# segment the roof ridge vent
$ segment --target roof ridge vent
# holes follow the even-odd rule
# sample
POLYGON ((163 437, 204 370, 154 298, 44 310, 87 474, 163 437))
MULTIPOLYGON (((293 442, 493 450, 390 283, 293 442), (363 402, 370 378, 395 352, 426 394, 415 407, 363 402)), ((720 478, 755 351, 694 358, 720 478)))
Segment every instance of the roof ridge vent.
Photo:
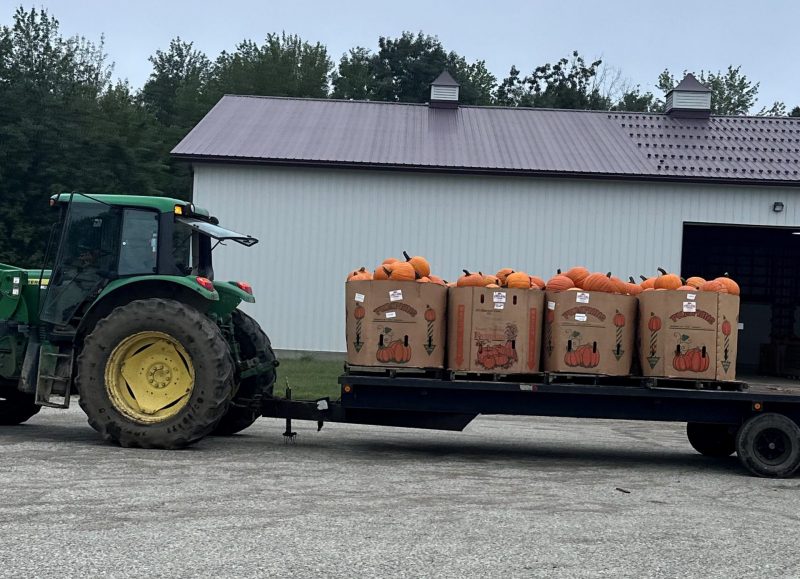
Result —
POLYGON ((431 83, 431 90, 429 106, 433 108, 457 108, 459 103, 459 93, 460 85, 450 74, 446 69, 431 83))
POLYGON ((666 94, 666 102, 665 111, 669 116, 677 118, 709 118, 711 114, 711 89, 699 82, 693 74, 687 73, 683 80, 666 94))

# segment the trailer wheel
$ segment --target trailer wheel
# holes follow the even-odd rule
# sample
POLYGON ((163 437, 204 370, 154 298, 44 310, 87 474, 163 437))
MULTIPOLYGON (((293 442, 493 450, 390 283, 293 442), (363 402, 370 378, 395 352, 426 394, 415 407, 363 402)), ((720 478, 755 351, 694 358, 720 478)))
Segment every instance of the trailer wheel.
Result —
POLYGON ((696 451, 705 456, 721 458, 730 456, 736 451, 736 442, 735 427, 723 424, 717 424, 697 423, 691 422, 687 424, 687 436, 691 445, 696 451))
POLYGON ((752 417, 740 427, 736 440, 736 448, 741 463, 751 472, 759 476, 782 478, 791 476, 800 466, 800 427, 793 421, 784 415, 773 413, 767 413, 752 417))
POLYGON ((152 298, 131 302, 115 309, 97 324, 85 340, 77 361, 76 383, 80 394, 80 404, 88 418, 89 424, 106 439, 127 447, 174 449, 189 445, 208 435, 228 408, 233 392, 233 364, 227 344, 217 325, 196 309, 175 300, 152 298))
POLYGON ((238 388, 229 408, 213 431, 212 435, 231 435, 248 428, 261 416, 261 403, 263 398, 272 396, 276 375, 277 361, 269 338, 255 320, 240 310, 235 310, 232 314, 234 329, 234 337, 239 347, 241 357, 245 360, 253 361, 259 366, 259 371, 240 380, 237 375, 238 388))
POLYGON ((40 411, 41 406, 34 404, 34 395, 16 391, 16 385, 4 382, 0 382, 0 425, 5 426, 9 426, 21 424, 25 422, 40 411))

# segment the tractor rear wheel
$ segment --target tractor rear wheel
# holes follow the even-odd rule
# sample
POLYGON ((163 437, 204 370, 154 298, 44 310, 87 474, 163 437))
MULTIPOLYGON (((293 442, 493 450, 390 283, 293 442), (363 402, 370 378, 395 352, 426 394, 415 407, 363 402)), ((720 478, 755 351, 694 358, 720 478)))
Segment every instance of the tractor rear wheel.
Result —
POLYGON ((249 362, 250 368, 243 368, 243 372, 254 371, 243 378, 237 378, 238 389, 228 410, 213 431, 213 435, 230 435, 241 431, 252 425, 261 416, 261 402, 264 397, 272 396, 276 375, 275 369, 277 362, 268 337, 256 321, 240 310, 235 310, 232 314, 234 330, 234 338, 238 345, 241 359, 249 362))
POLYGON ((208 435, 228 408, 233 392, 234 366, 228 347, 217 325, 196 309, 175 300, 153 298, 135 301, 115 309, 98 323, 85 340, 77 362, 76 384, 80 394, 80 405, 87 415, 89 423, 107 440, 129 447, 174 449, 189 445, 208 435))
POLYGON ((40 411, 41 407, 35 404, 33 395, 17 391, 15 384, 4 381, 0 381, 0 425, 4 426, 17 425, 23 423, 40 411))

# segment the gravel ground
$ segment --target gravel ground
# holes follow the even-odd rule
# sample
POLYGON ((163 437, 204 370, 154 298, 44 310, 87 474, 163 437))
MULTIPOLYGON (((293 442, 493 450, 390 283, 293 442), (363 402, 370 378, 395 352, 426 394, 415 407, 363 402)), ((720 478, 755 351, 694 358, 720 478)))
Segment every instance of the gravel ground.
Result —
POLYGON ((295 422, 298 443, 284 446, 280 421, 263 419, 241 436, 208 439, 185 451, 124 450, 99 441, 77 408, 64 412, 45 410, 24 426, 0 429, 0 577, 152 576, 200 577, 315 576, 372 577, 552 577, 800 576, 800 479, 768 480, 749 477, 735 459, 709 460, 694 453, 684 438, 683 425, 589 420, 482 417, 460 434, 331 424, 318 434, 311 423, 295 422))

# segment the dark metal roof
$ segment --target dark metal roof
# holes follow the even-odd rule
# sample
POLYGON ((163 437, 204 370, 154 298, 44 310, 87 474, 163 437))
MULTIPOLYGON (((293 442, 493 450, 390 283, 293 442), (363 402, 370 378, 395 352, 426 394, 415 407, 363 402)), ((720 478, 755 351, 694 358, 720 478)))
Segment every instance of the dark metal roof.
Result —
POLYGON ((446 69, 430 84, 433 86, 454 86, 459 87, 460 85, 450 74, 446 69))
POLYGON ((271 97, 225 96, 172 151, 174 157, 197 161, 248 162, 301 165, 541 175, 682 180, 743 183, 754 182, 790 185, 800 185, 800 118, 742 117, 713 117, 705 119, 672 118, 662 114, 465 106, 454 109, 438 109, 418 104, 271 97))
POLYGON ((705 85, 699 82, 693 74, 689 73, 688 72, 681 82, 671 90, 674 90, 688 92, 700 92, 707 93, 711 92, 711 89, 705 85))

